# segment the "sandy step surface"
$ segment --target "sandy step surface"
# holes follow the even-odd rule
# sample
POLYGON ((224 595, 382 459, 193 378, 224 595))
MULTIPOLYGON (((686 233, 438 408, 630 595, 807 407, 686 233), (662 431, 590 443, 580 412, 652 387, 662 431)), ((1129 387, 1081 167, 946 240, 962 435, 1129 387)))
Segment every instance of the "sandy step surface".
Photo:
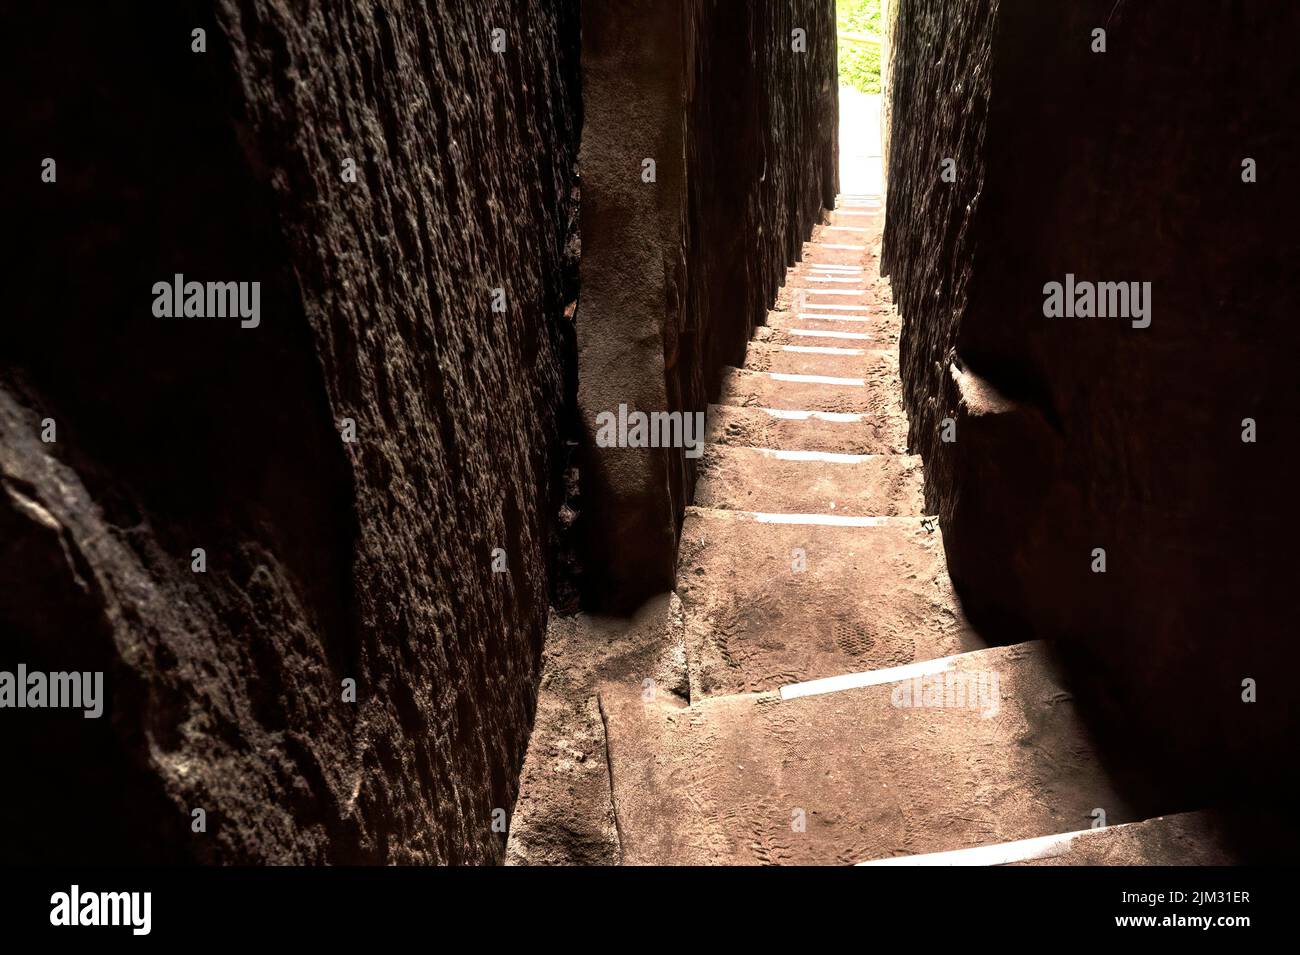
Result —
POLYGON ((899 455, 859 455, 798 450, 765 449, 708 444, 702 457, 694 503, 699 507, 769 512, 865 515, 921 515, 923 508, 923 476, 920 456, 899 455))
POLYGON ((828 214, 829 221, 832 225, 859 226, 867 225, 872 226, 878 231, 883 227, 884 217, 884 210, 883 203, 878 204, 846 205, 839 206, 828 214))
POLYGON ((871 526, 768 522, 806 519, 786 514, 756 517, 748 512, 692 507, 687 510, 679 556, 677 588, 685 616, 685 639, 692 700, 730 693, 774 690, 782 684, 939 658, 982 646, 962 617, 946 571, 941 537, 933 520, 919 517, 873 518, 810 515, 807 520, 854 522, 871 526))
POLYGON ((838 216, 832 215, 830 222, 814 226, 807 244, 817 246, 829 244, 858 244, 870 248, 879 241, 883 225, 883 211, 864 207, 855 207, 841 210, 838 216), (847 213, 867 213, 866 215, 846 214, 847 213))
POLYGON ((884 352, 876 352, 863 377, 805 376, 753 371, 731 368, 724 371, 719 404, 799 410, 869 413, 879 416, 902 416, 902 406, 897 387, 890 384, 889 378, 897 376, 897 355, 884 352))
POLYGON ((825 266, 821 267, 811 267, 805 270, 801 269, 792 270, 790 277, 798 281, 786 283, 802 287, 826 290, 863 291, 869 287, 865 285, 865 273, 859 270, 839 269, 825 266))
POLYGON ((835 305, 876 306, 889 302, 877 289, 848 286, 833 286, 820 283, 813 277, 792 276, 788 279, 781 297, 777 303, 780 307, 796 302, 810 310, 820 304, 835 305))
POLYGON ((830 264, 858 265, 862 263, 870 249, 859 240, 850 239, 842 240, 838 239, 832 242, 805 243, 800 262, 811 265, 830 264))
POLYGON ((881 279, 875 272, 864 267, 821 263, 814 263, 801 260, 787 268, 787 279, 797 279, 802 283, 832 286, 842 286, 873 289, 879 293, 887 295, 889 291, 887 281, 881 279), (819 280, 827 277, 841 280, 834 282, 811 282, 814 278, 819 280))
POLYGON ((809 450, 856 454, 900 453, 906 451, 907 427, 900 414, 883 418, 861 414, 840 414, 811 411, 806 412, 726 405, 709 405, 706 419, 707 441, 734 446, 794 450, 809 450))
POLYGON ((1111 824, 1133 821, 1130 810, 1108 783, 1068 693, 1062 690, 1037 643, 965 653, 927 683, 953 689, 935 691, 929 705, 912 705, 916 679, 790 700, 769 693, 720 697, 683 708, 665 693, 648 700, 637 685, 605 685, 601 696, 624 863, 635 864, 840 864, 958 849, 1078 830, 1090 825, 1095 809, 1104 809, 1111 824))
POLYGON ((850 342, 838 341, 824 341, 795 344, 777 344, 752 339, 747 347, 744 368, 748 370, 839 377, 864 377, 874 363, 895 361, 897 352, 884 348, 859 347, 850 342))
MULTIPOLYGON (((867 335, 868 347, 897 349, 901 327, 901 322, 892 309, 867 316, 846 316, 841 313, 818 312, 796 313, 777 311, 768 312, 765 325, 756 327, 754 337, 760 341, 765 334, 774 334, 788 337, 791 344, 816 344, 817 335, 809 335, 808 332, 867 335)), ((840 339, 845 343, 851 343, 854 339, 840 339)))
POLYGON ((800 328, 864 334, 877 334, 886 317, 882 315, 860 314, 846 314, 838 312, 802 313, 786 311, 772 311, 767 314, 765 326, 759 326, 773 329, 788 330, 800 328))
POLYGON ((844 207, 831 211, 828 215, 829 222, 833 225, 858 226, 870 223, 876 223, 878 229, 884 220, 884 208, 858 207, 844 207))
POLYGON ((879 347, 879 333, 874 331, 866 331, 856 328, 811 329, 759 326, 754 329, 754 342, 772 345, 826 346, 844 348, 869 349, 879 347))
POLYGON ((790 308, 788 302, 767 313, 764 323, 768 327, 795 327, 803 322, 818 320, 822 321, 839 322, 839 325, 828 325, 829 329, 847 331, 874 331, 886 326, 901 326, 897 311, 889 301, 881 300, 865 312, 831 308, 790 308), (844 322, 865 322, 869 327, 852 327, 844 322))
POLYGON ((829 311, 870 315, 886 307, 890 304, 887 296, 877 289, 864 289, 809 287, 803 283, 807 280, 794 276, 788 278, 787 283, 779 292, 774 304, 775 310, 802 311, 829 311))

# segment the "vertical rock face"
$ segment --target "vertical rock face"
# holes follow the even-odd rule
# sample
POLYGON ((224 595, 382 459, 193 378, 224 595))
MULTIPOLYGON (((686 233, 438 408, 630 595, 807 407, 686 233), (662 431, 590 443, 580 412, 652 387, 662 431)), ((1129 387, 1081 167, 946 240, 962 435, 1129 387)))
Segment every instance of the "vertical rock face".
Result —
POLYGON ((881 268, 887 274, 905 326, 899 343, 905 399, 912 419, 911 445, 926 459, 928 508, 934 512, 941 504, 938 489, 952 485, 943 469, 951 463, 940 451, 940 420, 956 407, 956 385, 947 368, 959 324, 967 308, 974 257, 974 227, 986 176, 986 144, 997 0, 956 0, 935 4, 904 2, 894 4, 890 64, 887 222, 881 268), (955 183, 940 179, 945 159, 954 162, 955 183))
POLYGON ((107 9, 0 24, 7 36, 24 38, 9 62, 13 84, 29 90, 10 116, 17 151, 5 219, 19 239, 10 312, 0 336, 0 669, 107 671, 106 713, 96 721, 69 711, 0 709, 0 759, 25 773, 23 787, 4 786, 0 816, 25 819, 6 841, 5 859, 332 862, 480 862, 498 859, 506 836, 492 825, 510 805, 531 719, 552 568, 548 566, 566 417, 574 389, 570 305, 576 280, 577 2, 279 2, 178 4, 129 22, 107 9), (260 282, 260 322, 245 329, 238 318, 155 318, 153 284, 187 280, 260 282), (54 70, 42 58, 55 48, 84 69, 54 70), (57 160, 57 181, 40 182, 41 156, 57 160), (205 29, 206 52, 191 52, 194 28, 205 29), (55 422, 57 441, 43 442, 44 418, 55 422), (207 571, 192 570, 200 547, 207 571))
POLYGON ((1044 4, 1006 0, 902 1, 895 24, 886 263, 904 321, 902 361, 915 447, 925 455, 930 503, 942 516, 950 569, 971 617, 989 638, 1054 638, 1100 728, 1145 755, 1147 776, 1207 797, 1248 790, 1247 783, 1295 772, 1280 755, 1297 729, 1294 689, 1285 677, 1298 663, 1285 606, 1295 527, 1282 480, 1295 469, 1294 413, 1300 388, 1288 361, 1297 344, 1294 158, 1300 148, 1293 98, 1300 71, 1284 40, 1300 27, 1300 12, 1286 5, 1206 4, 1191 19, 1177 2, 1044 4), (1149 311, 1117 317, 1045 317, 1046 284, 1070 282, 1150 283, 1149 311), (956 158, 956 182, 940 181, 941 161, 956 158), (1242 701, 1253 684, 1258 702, 1242 701))
POLYGON ((836 189, 837 103, 834 8, 832 0, 803 0, 790 4, 733 4, 712 0, 680 0, 667 4, 637 0, 593 0, 583 4, 583 219, 582 300, 578 321, 581 414, 588 442, 583 473, 594 596, 623 609, 671 586, 679 523, 694 484, 694 462, 681 449, 599 447, 596 416, 625 404, 631 412, 703 412, 727 364, 740 365, 748 339, 824 206, 832 205, 836 189), (654 182, 646 181, 647 160, 654 160, 654 182))
POLYGON ((823 209, 834 207, 838 175, 838 99, 834 3, 811 0, 788 4, 748 4, 744 10, 722 0, 711 0, 691 7, 689 68, 686 82, 688 194, 686 322, 676 339, 669 335, 670 387, 688 407, 699 409, 717 394, 719 368, 742 365, 752 327, 761 323, 785 277, 786 267, 801 257, 803 245, 823 209))
POLYGON ((598 417, 682 410, 668 401, 666 338, 683 322, 684 306, 680 291, 685 265, 682 236, 686 212, 682 106, 685 24, 680 7, 648 1, 590 0, 582 8, 582 79, 584 119, 581 153, 583 176, 581 285, 583 292, 577 320, 580 412, 587 442, 583 459, 584 520, 590 558, 587 582, 600 602, 635 604, 645 594, 663 590, 673 571, 678 513, 685 507, 686 471, 681 449, 600 447, 597 443, 598 417))

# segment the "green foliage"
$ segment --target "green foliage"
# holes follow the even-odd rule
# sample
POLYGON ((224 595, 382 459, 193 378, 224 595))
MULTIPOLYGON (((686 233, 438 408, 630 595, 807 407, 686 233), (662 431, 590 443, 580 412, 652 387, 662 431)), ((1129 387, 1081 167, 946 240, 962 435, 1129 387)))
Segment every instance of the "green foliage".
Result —
POLYGON ((838 45, 838 65, 840 82, 865 93, 881 93, 880 47, 855 42, 844 34, 867 34, 884 39, 885 26, 882 19, 881 0, 836 0, 837 27, 840 34, 838 45))

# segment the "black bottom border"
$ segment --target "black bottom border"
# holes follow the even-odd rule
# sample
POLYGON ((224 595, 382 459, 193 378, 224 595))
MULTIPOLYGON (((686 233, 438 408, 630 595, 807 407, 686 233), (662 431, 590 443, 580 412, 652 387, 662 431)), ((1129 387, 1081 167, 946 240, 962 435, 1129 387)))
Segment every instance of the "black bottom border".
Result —
MULTIPOLYGON (((8 942, 27 936, 76 936, 82 940, 269 940, 338 942, 429 935, 457 946, 521 933, 532 941, 575 942, 607 921, 612 940, 688 935, 693 945, 713 932, 732 941, 853 937, 884 939, 896 932, 951 935, 967 940, 1004 938, 1031 928, 1065 932, 1061 940, 1098 934, 1214 938, 1262 928, 1276 932, 1285 926, 1295 872, 1284 868, 1075 868, 1071 867, 732 869, 319 868, 52 868, 0 869, 0 925, 8 942), (82 907, 89 893, 149 892, 149 933, 137 936, 131 926, 52 925, 70 911, 74 884, 82 907)), ((97 911, 99 897, 85 911, 97 911)))

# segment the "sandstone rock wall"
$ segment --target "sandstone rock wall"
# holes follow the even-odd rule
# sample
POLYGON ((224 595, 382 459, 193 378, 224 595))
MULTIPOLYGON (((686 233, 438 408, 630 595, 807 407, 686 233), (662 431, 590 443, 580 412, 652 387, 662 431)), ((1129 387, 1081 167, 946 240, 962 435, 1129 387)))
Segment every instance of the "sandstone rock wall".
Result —
POLYGON ((0 711, 0 761, 22 769, 23 786, 3 786, 6 861, 483 862, 500 858, 506 835, 493 829, 494 809, 510 810, 530 723, 548 602, 569 406, 575 393, 571 315, 576 283, 577 0, 248 2, 169 4, 134 19, 106 6, 5 14, 0 33, 24 39, 7 63, 12 87, 26 90, 11 112, 6 224, 15 239, 15 285, 0 339, 0 668, 106 670, 108 709, 99 721, 64 711, 0 711), (261 281, 261 323, 153 317, 151 286, 178 273, 199 281, 261 281), (41 158, 57 159, 57 182, 40 182, 41 158), (192 29, 206 29, 206 53, 191 52, 192 29), (44 418, 57 422, 57 441, 41 442, 44 418), (192 572, 193 548, 205 550, 206 573, 192 572), (193 809, 206 811, 206 832, 193 832, 193 809), (355 679, 357 703, 343 702, 345 679, 355 679), (344 160, 356 160, 356 183, 344 181, 344 160), (346 418, 355 422, 356 442, 341 440, 346 418), (504 289, 504 311, 493 312, 493 289, 504 289))
POLYGON ((902 378, 912 423, 911 446, 926 459, 928 507, 939 508, 938 489, 952 484, 943 469, 951 463, 940 451, 940 422, 956 404, 956 386, 948 371, 956 328, 966 310, 974 258, 974 224, 979 213, 986 172, 986 137, 998 0, 965 0, 936 4, 905 2, 893 4, 891 69, 886 111, 890 116, 887 173, 890 177, 881 270, 888 274, 904 327, 899 344, 902 378), (955 161, 956 182, 942 182, 940 174, 944 159, 955 161))
POLYGON ((586 432, 583 477, 591 591, 597 601, 623 610, 671 586, 680 518, 694 487, 694 462, 680 449, 601 448, 596 443, 596 416, 625 404, 632 411, 702 412, 716 392, 722 367, 740 362, 751 328, 762 320, 788 265, 797 259, 804 239, 836 193, 838 112, 833 2, 804 0, 789 4, 735 4, 712 0, 591 0, 583 4, 583 219, 582 300, 578 315, 580 406, 586 432), (655 182, 642 179, 645 159, 655 161, 655 182), (802 30, 802 52, 796 52, 794 30, 802 30))
POLYGON ((950 569, 970 616, 989 639, 1054 639, 1099 730, 1141 764, 1136 776, 1154 789, 1176 789, 1185 800, 1241 794, 1295 772, 1286 753, 1300 711, 1286 676, 1298 662, 1286 604, 1295 530, 1286 482, 1295 469, 1294 412, 1300 393, 1287 359, 1296 347, 1297 194, 1291 184, 1300 136, 1292 97, 1300 70, 1287 45, 1300 17, 1289 5, 1207 3, 1191 11, 1177 2, 1044 4, 1022 0, 900 0, 895 28, 886 263, 904 322, 902 359, 914 444, 926 457, 929 503, 941 514, 950 569), (1119 318, 1045 318, 1044 286, 1071 274, 1081 280, 1152 283, 1150 327, 1119 318), (940 182, 940 162, 956 157, 957 182, 940 182), (956 441, 941 441, 943 418, 954 418, 956 441), (1242 182, 1246 158, 1257 162, 1257 182, 1242 182), (1258 703, 1242 702, 1246 680, 1256 681, 1258 703), (1106 30, 1106 52, 1092 52, 1097 28, 1106 30), (1257 441, 1242 441, 1248 417, 1258 425, 1257 441), (1105 573, 1094 572, 1097 548, 1105 550, 1105 573))

